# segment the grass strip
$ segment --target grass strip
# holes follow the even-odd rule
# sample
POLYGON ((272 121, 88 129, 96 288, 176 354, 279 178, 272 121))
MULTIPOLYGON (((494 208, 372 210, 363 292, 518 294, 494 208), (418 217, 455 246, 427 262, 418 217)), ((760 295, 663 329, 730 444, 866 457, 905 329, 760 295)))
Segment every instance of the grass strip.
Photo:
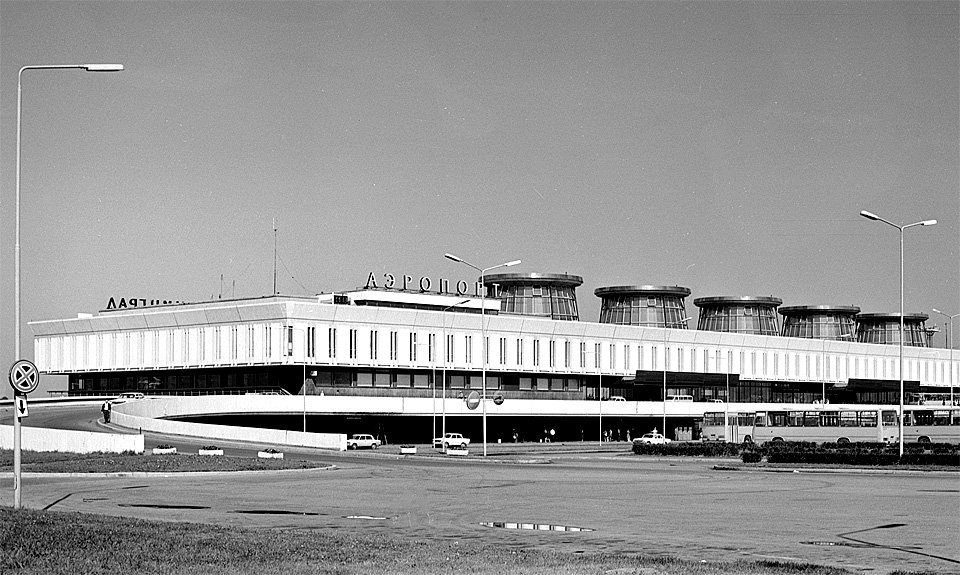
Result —
POLYGON ((0 573, 59 575, 115 573, 220 575, 225 574, 290 575, 308 574, 402 574, 413 575, 442 573, 477 574, 580 575, 606 573, 649 575, 795 575, 851 575, 850 570, 816 565, 765 561, 759 562, 697 563, 677 560, 604 553, 575 555, 488 544, 473 540, 427 541, 381 534, 345 533, 332 530, 269 529, 246 529, 188 523, 160 522, 78 513, 69 513, 0 507, 0 573))
MULTIPOLYGON (((156 472, 160 473, 197 472, 258 471, 319 468, 327 466, 320 462, 290 458, 278 459, 266 459, 250 457, 220 456, 202 456, 195 454, 176 454, 160 455, 128 453, 115 454, 111 453, 76 454, 72 453, 23 451, 20 468, 24 472, 75 473, 156 472)), ((13 471, 13 450, 0 450, 0 471, 13 471)))

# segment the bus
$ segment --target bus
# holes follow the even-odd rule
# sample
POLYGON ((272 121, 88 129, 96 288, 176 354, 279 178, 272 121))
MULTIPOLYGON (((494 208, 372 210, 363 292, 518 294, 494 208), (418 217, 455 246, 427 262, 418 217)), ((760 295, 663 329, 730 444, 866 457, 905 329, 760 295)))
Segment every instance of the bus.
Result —
MULTIPOLYGON (((756 411, 752 438, 757 444, 769 441, 799 441, 848 443, 853 442, 871 442, 894 443, 899 441, 898 408, 891 406, 853 406, 839 407, 825 407, 818 409, 800 409, 796 407, 756 411)), ((937 442, 960 443, 960 408, 947 406, 904 406, 904 441, 926 443, 937 442)))
POLYGON ((705 412, 701 429, 701 441, 713 441, 739 443, 752 443, 755 418, 755 412, 705 412), (730 416, 727 425, 724 424, 725 415, 730 416), (726 438, 729 431, 729 440, 726 438))
POLYGON ((922 405, 924 406, 904 406, 904 441, 928 443, 960 443, 960 407, 922 405))

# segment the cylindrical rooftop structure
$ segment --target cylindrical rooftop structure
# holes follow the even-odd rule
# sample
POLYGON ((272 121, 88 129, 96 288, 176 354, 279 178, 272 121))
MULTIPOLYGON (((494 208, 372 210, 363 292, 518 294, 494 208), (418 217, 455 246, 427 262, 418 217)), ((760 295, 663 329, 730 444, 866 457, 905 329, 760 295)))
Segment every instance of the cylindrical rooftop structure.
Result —
POLYGON ((549 318, 556 320, 579 321, 579 316, 575 289, 583 283, 582 277, 567 274, 513 273, 490 274, 483 278, 487 297, 499 299, 501 313, 508 313, 549 318))
POLYGON ((642 285, 640 286, 612 286, 596 288, 594 294, 601 298, 600 323, 687 329, 686 315, 684 298, 690 295, 690 289, 679 286, 664 286, 642 285))
MULTIPOLYGON (((862 313, 857 316, 857 341, 864 343, 898 345, 900 340, 900 313, 862 313)), ((925 323, 929 316, 922 313, 907 313, 903 315, 904 325, 904 336, 903 345, 914 347, 928 347, 925 323)))
POLYGON ((781 335, 785 337, 791 337, 828 340, 853 341, 856 336, 856 316, 860 311, 859 307, 851 306, 812 305, 810 306, 792 306, 779 308, 779 313, 784 316, 781 335))
POLYGON ((777 308, 783 301, 779 298, 768 296, 714 296, 694 299, 694 304, 700 308, 697 330, 762 335, 778 335, 779 331, 778 327, 777 308))

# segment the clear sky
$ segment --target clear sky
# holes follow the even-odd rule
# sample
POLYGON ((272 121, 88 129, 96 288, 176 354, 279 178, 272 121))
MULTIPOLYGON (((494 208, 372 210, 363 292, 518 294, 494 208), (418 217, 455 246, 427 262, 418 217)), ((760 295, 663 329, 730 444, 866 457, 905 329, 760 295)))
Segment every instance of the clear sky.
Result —
POLYGON ((473 270, 442 258, 449 251, 482 267, 521 258, 511 271, 580 274, 581 320, 599 319, 597 287, 634 284, 679 285, 692 289, 687 311, 696 316, 695 298, 722 295, 774 295, 788 305, 857 305, 865 312, 898 311, 898 230, 858 216, 865 209, 900 224, 936 218, 939 225, 906 230, 906 310, 930 314, 942 329, 944 320, 930 309, 960 314, 960 183, 958 2, 18 2, 0 1, 0 189, 2 193, 0 328, 4 373, 13 361, 13 265, 17 69, 27 64, 123 63, 122 74, 30 70, 23 76, 22 191, 22 307, 24 356, 33 358, 31 322, 103 310, 111 296, 199 301, 215 297, 257 297, 272 292, 275 218, 279 259, 278 292, 308 294, 361 287, 370 273, 472 280, 473 270))

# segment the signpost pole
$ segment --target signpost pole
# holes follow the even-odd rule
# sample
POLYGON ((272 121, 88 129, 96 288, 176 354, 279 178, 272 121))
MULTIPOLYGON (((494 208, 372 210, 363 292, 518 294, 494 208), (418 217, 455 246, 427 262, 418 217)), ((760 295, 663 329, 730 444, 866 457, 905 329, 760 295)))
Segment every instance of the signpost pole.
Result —
POLYGON ((18 360, 11 367, 9 373, 9 381, 14 393, 14 509, 20 509, 22 485, 21 478, 21 417, 27 416, 26 405, 26 396, 37 388, 39 381, 39 373, 35 365, 27 360, 18 360))
MULTIPOLYGON (((14 500, 13 507, 16 510, 21 508, 21 419, 18 410, 15 405, 14 412, 14 500)), ((15 404, 16 404, 17 395, 16 391, 14 395, 15 404)))

